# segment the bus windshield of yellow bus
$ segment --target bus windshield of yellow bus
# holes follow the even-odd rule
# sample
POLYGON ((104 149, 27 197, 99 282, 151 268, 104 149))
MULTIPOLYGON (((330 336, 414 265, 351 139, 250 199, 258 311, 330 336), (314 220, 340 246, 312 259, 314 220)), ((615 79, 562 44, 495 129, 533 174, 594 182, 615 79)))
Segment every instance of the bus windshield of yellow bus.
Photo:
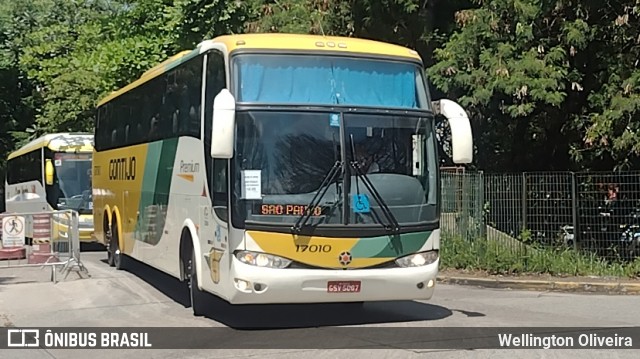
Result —
POLYGON ((53 158, 55 173, 55 179, 54 184, 51 189, 54 200, 59 210, 70 209, 76 210, 81 214, 90 214, 92 210, 92 184, 91 180, 92 158, 92 154, 86 153, 54 153, 53 158))
POLYGON ((235 226, 244 227, 296 228, 301 222, 313 226, 319 236, 325 229, 340 230, 340 225, 357 224, 365 229, 385 233, 389 228, 426 227, 437 220, 437 151, 433 116, 429 107, 421 69, 414 63, 389 60, 324 56, 243 54, 236 57, 236 75, 239 86, 235 90, 239 105, 237 113, 236 151, 232 162, 233 200, 236 205, 232 215, 235 226), (308 209, 308 218, 301 221, 308 209))

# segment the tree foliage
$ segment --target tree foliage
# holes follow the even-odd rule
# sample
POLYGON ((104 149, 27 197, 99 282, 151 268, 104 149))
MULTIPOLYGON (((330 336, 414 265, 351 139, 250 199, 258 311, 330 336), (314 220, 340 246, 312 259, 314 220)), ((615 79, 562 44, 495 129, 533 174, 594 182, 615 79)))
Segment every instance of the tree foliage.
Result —
POLYGON ((638 67, 638 41, 637 0, 617 1, 558 0, 554 1, 532 0, 476 0, 477 8, 458 11, 455 18, 458 27, 444 46, 434 52, 437 62, 429 71, 433 84, 458 100, 472 113, 479 152, 479 166, 496 170, 559 170, 584 168, 613 169, 620 165, 637 165, 639 148, 633 139, 638 128, 630 124, 637 115, 635 77, 638 67))
POLYGON ((472 118, 477 150, 475 167, 496 171, 636 168, 640 165, 640 67, 640 0, 243 0, 0 0, 0 131, 0 150, 4 159, 7 152, 28 139, 46 132, 92 130, 95 105, 99 98, 131 81, 148 69, 176 52, 221 34, 249 32, 290 32, 363 37, 395 43, 417 49, 424 59, 433 97, 447 97, 463 103, 472 118))

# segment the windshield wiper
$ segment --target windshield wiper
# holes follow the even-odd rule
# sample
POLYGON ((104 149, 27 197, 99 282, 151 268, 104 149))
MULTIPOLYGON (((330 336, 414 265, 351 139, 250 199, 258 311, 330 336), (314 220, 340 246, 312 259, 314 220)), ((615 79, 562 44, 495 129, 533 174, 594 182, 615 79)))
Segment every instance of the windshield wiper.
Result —
POLYGON ((358 179, 362 180, 365 186, 379 205, 383 213, 389 222, 390 223, 386 225, 381 222, 375 211, 372 211, 382 225, 389 231, 397 232, 401 229, 399 223, 382 197, 371 182, 367 176, 362 170, 359 162, 355 156, 355 148, 353 140, 353 134, 350 137, 351 156, 352 160, 350 162, 351 167, 355 170, 356 176, 356 191, 358 196, 360 196, 358 183, 358 179))
POLYGON ((342 161, 337 160, 333 166, 330 170, 325 176, 319 188, 320 189, 315 195, 307 206, 305 211, 297 220, 291 230, 295 233, 300 233, 301 229, 305 226, 315 209, 315 208, 320 202, 326 193, 328 189, 330 184, 340 172, 343 166, 342 161))

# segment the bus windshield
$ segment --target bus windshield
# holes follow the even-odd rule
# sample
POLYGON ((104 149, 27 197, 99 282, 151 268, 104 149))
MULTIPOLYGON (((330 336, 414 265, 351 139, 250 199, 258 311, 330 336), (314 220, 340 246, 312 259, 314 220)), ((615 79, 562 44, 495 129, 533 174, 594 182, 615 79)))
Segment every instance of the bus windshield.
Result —
POLYGON ((348 56, 318 56, 314 54, 238 54, 233 61, 234 65, 236 97, 238 102, 243 103, 314 105, 342 105, 429 110, 431 106, 420 66, 411 62, 348 56))
POLYGON ((56 206, 58 210, 71 209, 75 210, 82 214, 90 214, 92 210, 92 185, 91 180, 92 158, 92 154, 88 153, 54 153, 55 176, 56 180, 54 185, 58 193, 57 197, 56 206))
POLYGON ((386 205, 400 225, 417 225, 436 220, 437 200, 437 160, 432 117, 374 112, 358 113, 323 111, 298 111, 251 110, 237 112, 237 144, 233 167, 234 171, 233 203, 237 204, 234 214, 234 224, 243 227, 247 224, 294 225, 317 193, 320 198, 318 206, 314 208, 309 223, 317 227, 350 224, 358 224, 379 227, 387 221, 382 213, 386 205), (325 180, 336 162, 345 163, 338 174, 325 180), (352 164, 357 162, 364 177, 359 176, 352 164), (374 188, 373 192, 364 182, 368 181, 374 188))

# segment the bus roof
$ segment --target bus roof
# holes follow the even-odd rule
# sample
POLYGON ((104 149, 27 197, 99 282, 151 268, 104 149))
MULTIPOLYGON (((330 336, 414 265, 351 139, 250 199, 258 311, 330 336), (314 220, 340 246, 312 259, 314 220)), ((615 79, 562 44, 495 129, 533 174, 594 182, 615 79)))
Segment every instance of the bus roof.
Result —
POLYGON ((414 50, 398 45, 372 40, 345 37, 298 34, 274 33, 258 33, 252 34, 225 35, 201 42, 196 49, 183 51, 171 57, 142 74, 141 77, 124 87, 109 94, 99 101, 97 107, 133 89, 199 54, 201 49, 220 42, 228 49, 229 53, 239 49, 310 51, 342 52, 343 53, 375 55, 383 57, 398 57, 422 63, 421 56, 414 50))
POLYGON ((328 36, 301 34, 271 33, 258 33, 254 34, 223 35, 202 43, 198 46, 202 46, 208 42, 214 43, 216 42, 224 44, 230 53, 236 50, 243 49, 257 49, 264 50, 268 49, 302 51, 313 51, 342 52, 346 53, 376 55, 384 57, 399 57, 421 62, 421 58, 416 51, 402 46, 379 41, 357 38, 334 36, 328 36))
POLYGON ((93 134, 89 133, 50 133, 42 136, 31 141, 15 151, 9 154, 8 159, 14 158, 30 152, 37 149, 45 147, 57 152, 93 152, 93 134))

